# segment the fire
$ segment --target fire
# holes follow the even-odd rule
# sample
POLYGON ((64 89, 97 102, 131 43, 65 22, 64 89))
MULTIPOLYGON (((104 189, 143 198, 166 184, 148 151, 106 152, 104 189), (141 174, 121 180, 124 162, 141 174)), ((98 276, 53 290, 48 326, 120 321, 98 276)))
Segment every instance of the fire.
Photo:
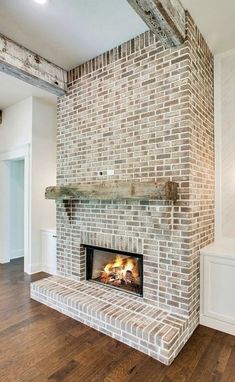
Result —
POLYGON ((117 255, 113 261, 105 265, 103 271, 101 271, 100 281, 107 284, 111 284, 115 286, 124 285, 138 284, 139 278, 138 261, 130 257, 124 257, 117 255))
POLYGON ((108 263, 104 268, 104 270, 106 273, 110 273, 108 272, 112 271, 113 268, 117 268, 122 267, 122 263, 123 261, 121 257, 122 256, 117 255, 115 260, 114 263, 108 263))

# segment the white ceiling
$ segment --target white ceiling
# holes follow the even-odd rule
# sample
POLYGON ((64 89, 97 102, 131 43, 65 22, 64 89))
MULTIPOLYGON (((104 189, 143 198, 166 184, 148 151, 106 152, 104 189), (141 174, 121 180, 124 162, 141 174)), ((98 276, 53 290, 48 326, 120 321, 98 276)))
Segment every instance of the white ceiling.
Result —
MULTIPOLYGON (((0 0, 0 32, 67 70, 98 55, 143 32, 148 28, 131 8, 126 0, 50 0, 44 5, 39 5, 33 0, 0 0)), ((220 53, 235 48, 235 0, 227 0, 223 2, 219 0, 181 0, 184 7, 189 10, 214 53, 220 53)), ((55 102, 55 96, 0 72, 0 110, 25 98, 32 96, 43 98, 50 102, 55 102)))
POLYGON ((235 0, 180 0, 185 8, 188 9, 195 21, 206 40, 212 51, 215 54, 221 53, 231 49, 235 48, 235 0))
POLYGON ((41 5, 32 0, 0 0, 0 32, 10 38, 60 66, 68 70, 134 37, 148 29, 146 25, 130 6, 126 0, 48 0, 46 4, 41 5))
POLYGON ((56 103, 56 96, 49 93, 34 86, 28 84, 11 76, 5 74, 0 71, 0 110, 1 110, 31 96, 36 96, 34 97, 42 98, 46 101, 52 103, 56 103))
MULTIPOLYGON (((41 5, 32 0, 0 0, 0 32, 5 35, 58 65, 68 70, 126 41, 148 29, 145 24, 130 6, 126 0, 48 0, 46 4, 41 5)), ((181 0, 184 7, 189 10, 214 53, 220 53, 235 47, 235 0, 181 0)))

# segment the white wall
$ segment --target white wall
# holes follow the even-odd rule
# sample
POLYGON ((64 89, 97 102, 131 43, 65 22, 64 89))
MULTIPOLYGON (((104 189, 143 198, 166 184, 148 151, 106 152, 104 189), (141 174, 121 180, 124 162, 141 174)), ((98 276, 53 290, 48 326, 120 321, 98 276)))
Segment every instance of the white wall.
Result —
POLYGON ((24 160, 13 160, 9 162, 10 178, 10 206, 9 237, 10 255, 10 259, 20 258, 24 256, 24 160))
POLYGON ((52 228, 56 226, 56 209, 55 202, 50 200, 44 200, 45 188, 50 185, 56 184, 56 132, 57 126, 56 109, 55 105, 46 103, 39 99, 33 98, 33 112, 32 135, 32 177, 31 190, 32 194, 31 198, 32 220, 32 229, 31 244, 34 255, 34 261, 33 268, 37 269, 37 268, 41 267, 41 243, 40 230, 46 228, 52 228))
MULTIPOLYGON (((45 186, 56 184, 56 178, 56 105, 43 102, 42 100, 31 97, 19 103, 3 110, 3 122, 0 126, 0 158, 4 157, 5 153, 10 153, 17 149, 28 145, 29 149, 29 171, 25 171, 25 177, 28 177, 29 195, 29 206, 28 210, 29 230, 30 235, 28 244, 29 254, 28 263, 25 268, 26 273, 33 273, 41 270, 40 229, 50 227, 55 227, 55 203, 52 201, 46 201, 44 197, 45 186)), ((10 247, 9 237, 10 233, 8 229, 10 218, 9 198, 10 190, 10 171, 6 161, 0 160, 0 183, 3 197, 0 200, 0 262, 6 262, 9 257, 10 247)))
POLYGON ((216 230, 216 240, 230 239, 235 240, 235 52, 234 50, 215 57, 215 109, 216 143, 216 230))
POLYGON ((200 323, 209 327, 235 335, 235 322, 234 317, 235 307, 233 295, 234 291, 235 265, 235 153, 235 50, 215 57, 215 143, 216 165, 216 228, 215 243, 201 250, 201 306, 200 323))
POLYGON ((31 143, 32 137, 32 97, 31 97, 18 103, 3 110, 3 118, 2 125, 0 125, 0 152, 9 151, 24 145, 31 143))
MULTIPOLYGON (((0 126, 0 155, 9 153, 23 146, 30 144, 32 139, 32 99, 31 97, 22 101, 3 110, 3 120, 0 126)), ((9 162, 7 161, 0 160, 0 183, 2 195, 0 199, 0 263, 8 262, 10 257, 10 229, 9 231, 10 223, 10 173, 9 162)))

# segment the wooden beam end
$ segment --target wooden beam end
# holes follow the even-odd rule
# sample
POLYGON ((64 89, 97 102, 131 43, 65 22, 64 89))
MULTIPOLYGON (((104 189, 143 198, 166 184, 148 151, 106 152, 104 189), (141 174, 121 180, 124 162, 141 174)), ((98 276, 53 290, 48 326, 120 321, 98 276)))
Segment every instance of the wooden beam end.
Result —
POLYGON ((136 12, 143 20, 150 29, 159 39, 166 48, 171 47, 178 46, 182 44, 185 40, 186 28, 186 18, 185 11, 180 1, 181 0, 127 0, 128 2, 136 12))

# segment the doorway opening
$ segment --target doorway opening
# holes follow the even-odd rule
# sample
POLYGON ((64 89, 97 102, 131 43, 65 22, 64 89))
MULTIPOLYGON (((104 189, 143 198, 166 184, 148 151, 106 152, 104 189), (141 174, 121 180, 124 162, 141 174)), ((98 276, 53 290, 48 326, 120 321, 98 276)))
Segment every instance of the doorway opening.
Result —
POLYGON ((13 260, 23 258, 24 270, 26 273, 30 273, 31 255, 29 248, 31 232, 29 223, 30 211, 30 185, 31 183, 29 170, 30 166, 30 146, 26 145, 18 149, 0 154, 0 165, 1 183, 3 196, 0 200, 0 264, 8 263, 13 260))
POLYGON ((24 159, 17 159, 8 161, 9 171, 9 183, 10 199, 9 208, 10 206, 9 215, 9 257, 10 261, 24 257, 24 165, 25 167, 24 159))

